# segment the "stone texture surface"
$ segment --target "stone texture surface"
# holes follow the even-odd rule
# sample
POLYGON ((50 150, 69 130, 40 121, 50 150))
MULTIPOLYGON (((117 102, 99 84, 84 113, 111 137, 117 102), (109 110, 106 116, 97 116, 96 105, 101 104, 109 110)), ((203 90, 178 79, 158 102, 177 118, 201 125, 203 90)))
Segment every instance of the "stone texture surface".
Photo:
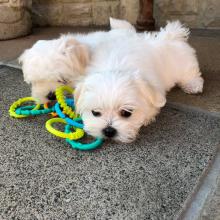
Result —
POLYGON ((191 193, 202 173, 212 159, 220 140, 220 121, 203 114, 187 113, 177 109, 167 108, 163 109, 156 122, 147 127, 142 129, 140 136, 134 144, 118 144, 107 141, 101 149, 89 152, 82 152, 73 150, 62 140, 54 137, 45 131, 44 123, 48 116, 20 120, 9 118, 8 109, 11 103, 21 97, 27 96, 30 92, 27 85, 23 83, 21 72, 15 69, 4 67, 0 68, 0 110, 1 114, 0 123, 0 218, 4 220, 13 218, 22 219, 124 219, 173 219, 182 206, 185 200, 191 193))
POLYGON ((217 180, 217 188, 211 192, 211 193, 207 199, 205 203, 202 211, 198 219, 196 220, 220 220, 220 174, 217 180))
POLYGON ((96 25, 105 25, 109 24, 109 17, 119 17, 120 11, 120 1, 102 1, 98 2, 94 2, 92 8, 93 13, 92 14, 93 20, 93 24, 96 25))
POLYGON ((30 33, 32 25, 31 18, 31 16, 29 12, 25 6, 31 7, 31 3, 27 3, 27 0, 23 0, 17 1, 19 0, 15 0, 13 1, 7 1, 4 3, 0 2, 0 40, 10 39, 26 35, 30 33))
POLYGON ((120 9, 119 18, 125 19, 132 23, 133 24, 135 24, 137 19, 139 8, 139 0, 133 1, 135 0, 120 0, 120 9))
POLYGON ((33 20, 33 24, 41 26, 52 25, 58 26, 62 25, 77 26, 100 25, 109 25, 109 16, 113 17, 126 19, 135 24, 137 18, 139 5, 138 1, 128 0, 85 0, 81 1, 77 0, 59 0, 55 1, 47 0, 33 0, 32 14, 33 20))
POLYGON ((155 7, 154 14, 158 26, 164 25, 167 20, 171 20, 178 19, 185 23, 191 27, 194 28, 214 28, 219 29, 220 27, 220 13, 219 15, 220 7, 220 1, 218 0, 209 0, 205 1, 201 0, 177 0, 179 1, 171 0, 155 0, 155 7))
POLYGON ((32 10, 33 24, 41 26, 49 25, 56 26, 64 25, 71 26, 77 26, 100 25, 107 25, 109 22, 109 16, 118 17, 120 12, 120 0, 103 1, 97 0, 86 0, 80 1, 68 0, 52 1, 48 0, 44 1, 40 0, 33 0, 33 5, 32 10))
MULTIPOLYGON (((94 25, 109 25, 109 16, 125 19, 135 24, 137 18, 139 6, 139 1, 129 0, 81 0, 83 1, 75 0, 33 0, 33 18, 34 24, 42 26, 45 25, 60 25, 85 26, 93 24, 94 25)), ((158 26, 164 25, 167 20, 171 20, 178 19, 193 28, 213 28, 220 29, 220 0, 209 0, 205 1, 201 0, 155 0, 154 15, 158 26)))

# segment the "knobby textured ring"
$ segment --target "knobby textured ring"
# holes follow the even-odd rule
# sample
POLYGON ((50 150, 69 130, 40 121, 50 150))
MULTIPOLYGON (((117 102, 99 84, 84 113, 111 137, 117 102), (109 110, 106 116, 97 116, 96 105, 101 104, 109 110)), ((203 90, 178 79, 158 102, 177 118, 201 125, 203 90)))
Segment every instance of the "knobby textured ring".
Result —
POLYGON ((84 131, 82 129, 78 128, 74 128, 75 130, 75 132, 71 132, 71 131, 67 133, 60 131, 52 127, 53 124, 56 123, 61 123, 66 124, 66 121, 64 119, 60 118, 51 118, 53 119, 49 119, 46 123, 46 128, 48 131, 56 136, 63 138, 67 138, 71 140, 76 140, 82 138, 84 135, 84 131))
MULTIPOLYGON (((18 118, 23 118, 29 116, 27 115, 18 114, 16 111, 16 109, 22 105, 23 103, 32 101, 36 102, 36 99, 32 97, 25 97, 20 99, 19 99, 10 106, 9 113, 11 117, 18 118)), ((35 106, 31 106, 32 108, 32 110, 38 110, 41 106, 42 105, 38 104, 35 106)))
MULTIPOLYGON (((83 129, 84 126, 83 123, 78 123, 83 120, 80 118, 78 118, 72 119, 68 117, 62 112, 60 108, 59 103, 56 103, 55 106, 55 110, 59 117, 65 120, 67 124, 70 124, 72 126, 83 129)), ((67 104, 69 104, 68 102, 67 104)))
MULTIPOLYGON (((94 142, 86 144, 81 143, 77 141, 71 140, 67 138, 66 139, 67 143, 69 143, 73 149, 84 150, 92 150, 98 148, 103 143, 103 139, 101 138, 96 138, 96 140, 94 142)), ((71 131, 71 125, 67 124, 65 127, 65 133, 70 133, 71 131)))
POLYGON ((76 116, 75 112, 74 112, 70 106, 68 106, 65 100, 64 92, 66 92, 70 94, 73 94, 74 90, 71 88, 67 86, 62 86, 57 89, 56 90, 56 95, 57 101, 62 109, 63 109, 63 113, 67 115, 71 118, 75 118, 76 116))

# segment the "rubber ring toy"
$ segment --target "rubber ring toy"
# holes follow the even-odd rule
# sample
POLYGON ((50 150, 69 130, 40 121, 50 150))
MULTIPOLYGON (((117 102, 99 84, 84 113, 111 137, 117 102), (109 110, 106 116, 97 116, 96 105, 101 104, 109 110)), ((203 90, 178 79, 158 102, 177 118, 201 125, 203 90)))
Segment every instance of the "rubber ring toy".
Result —
MULTIPOLYGON (((92 150, 97 148, 101 146, 103 142, 103 139, 101 138, 95 138, 97 139, 93 142, 88 144, 83 144, 77 141, 71 140, 67 138, 66 137, 66 142, 70 144, 73 149, 84 150, 84 151, 88 150, 92 150)), ((67 124, 65 127, 65 133, 67 133, 71 132, 71 125, 67 124)))
POLYGON ((58 137, 65 138, 67 138, 71 140, 76 140, 82 138, 84 135, 84 131, 82 129, 78 128, 74 128, 75 130, 75 132, 71 132, 67 133, 60 131, 52 127, 52 124, 57 123, 61 123, 66 124, 66 121, 64 119, 60 118, 51 118, 53 119, 49 119, 46 123, 46 125, 45 125, 47 130, 51 133, 58 137))
MULTIPOLYGON (((29 115, 24 115, 18 114, 16 113, 16 109, 22 105, 23 103, 32 101, 36 102, 36 99, 32 97, 25 97, 20 99, 19 99, 10 106, 9 113, 11 117, 18 118, 24 118, 28 116, 29 115)), ((32 110, 38 110, 41 106, 42 105, 38 104, 35 106, 31 106, 32 108, 32 110)))
POLYGON ((74 90, 71 88, 67 86, 62 86, 57 89, 56 90, 56 95, 57 101, 62 109, 63 109, 63 113, 67 115, 71 118, 75 118, 76 117, 75 113, 72 109, 72 108, 68 106, 65 100, 64 92, 66 91, 67 93, 72 94, 73 94, 74 90))
POLYGON ((55 106, 55 110, 59 117, 65 120, 67 124, 69 124, 75 127, 83 129, 84 126, 83 123, 79 123, 79 121, 83 121, 81 120, 83 119, 79 118, 72 119, 68 117, 62 112, 60 108, 59 103, 56 103, 55 106))
MULTIPOLYGON (((33 109, 32 106, 23 106, 25 107, 21 107, 15 110, 16 114, 20 115, 33 116, 39 115, 46 114, 53 112, 54 112, 54 107, 53 107, 46 109, 33 109)), ((42 107, 42 105, 39 106, 42 107)))
MULTIPOLYGON (((73 108, 74 108, 74 100, 72 99, 66 99, 67 105, 73 108)), ((59 115, 55 112, 51 112, 52 117, 56 117, 59 115)), ((45 103, 44 106, 45 109, 48 109, 49 107, 49 103, 45 103)))

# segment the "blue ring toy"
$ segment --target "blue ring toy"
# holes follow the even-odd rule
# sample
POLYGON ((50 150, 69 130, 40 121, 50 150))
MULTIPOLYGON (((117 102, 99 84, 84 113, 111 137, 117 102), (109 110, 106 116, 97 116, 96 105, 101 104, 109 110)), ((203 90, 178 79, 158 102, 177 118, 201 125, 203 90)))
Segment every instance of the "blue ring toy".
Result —
MULTIPOLYGON (((24 106, 17 108, 15 112, 17 112, 15 113, 19 115, 34 116, 43 114, 47 114, 55 111, 54 107, 53 107, 47 109, 43 109, 34 110, 32 109, 36 106, 33 105, 31 106, 24 106)), ((42 106, 40 107, 42 108, 42 106)))
MULTIPOLYGON (((72 119, 68 117, 61 111, 59 103, 57 102, 55 105, 55 110, 59 117, 65 120, 67 124, 69 124, 75 127, 83 129, 84 125, 82 124, 84 123, 79 123, 80 120, 82 122, 82 119, 78 118, 72 119)), ((70 104, 67 99, 67 103, 68 105, 70 104)))
MULTIPOLYGON (((24 106, 17 108, 15 112, 17 112, 15 113, 19 115, 34 116, 44 114, 49 114, 47 113, 55 112, 55 108, 53 105, 52 107, 47 109, 43 109, 33 110, 35 106, 33 105, 31 106, 24 106)), ((71 107, 73 108, 74 106, 74 100, 72 99, 66 99, 67 104, 71 107)), ((42 104, 41 107, 42 108, 43 108, 42 104)))
MULTIPOLYGON (((73 149, 84 150, 84 151, 88 150, 92 150, 98 148, 103 143, 103 139, 99 138, 95 138, 97 139, 93 142, 88 144, 83 144, 79 142, 77 142, 73 140, 71 140, 67 138, 66 141, 66 142, 70 144, 73 149)), ((69 133, 71 132, 70 128, 71 130, 71 125, 67 124, 65 127, 65 133, 69 133)))

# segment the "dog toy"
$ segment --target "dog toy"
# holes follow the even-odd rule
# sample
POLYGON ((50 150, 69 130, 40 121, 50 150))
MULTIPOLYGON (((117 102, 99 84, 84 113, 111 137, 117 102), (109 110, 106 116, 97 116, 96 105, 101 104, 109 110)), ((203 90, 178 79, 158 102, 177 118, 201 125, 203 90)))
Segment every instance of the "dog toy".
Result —
MULTIPOLYGON (((96 138, 96 140, 94 142, 86 144, 81 144, 83 143, 77 142, 75 141, 70 139, 66 139, 66 141, 70 144, 72 148, 82 150, 90 150, 95 149, 103 143, 103 139, 99 138, 96 138)), ((65 127, 65 133, 67 133, 71 132, 71 125, 67 124, 65 127)))
POLYGON ((73 89, 67 86, 62 86, 56 89, 56 93, 57 103, 51 107, 48 106, 48 103, 43 105, 39 104, 28 106, 21 106, 25 103, 30 102, 38 102, 32 97, 28 97, 22 98, 13 103, 10 108, 9 111, 10 116, 16 118, 24 118, 30 116, 35 116, 45 114, 51 114, 54 118, 49 119, 46 123, 45 126, 48 131, 54 135, 61 138, 65 138, 67 143, 69 143, 72 148, 80 150, 90 150, 95 149, 100 146, 103 142, 103 138, 96 138, 93 142, 84 144, 77 141, 84 136, 84 132, 83 127, 84 127, 82 119, 74 112, 75 108, 73 99, 66 98, 65 93, 71 94, 75 91, 73 89), (56 129, 53 126, 54 123, 60 123, 65 124, 65 128, 64 132, 56 129))
POLYGON ((63 110, 63 113, 67 115, 71 118, 74 118, 76 116, 74 112, 71 107, 68 106, 65 100, 64 91, 68 92, 69 94, 73 94, 74 90, 71 88, 67 86, 62 86, 56 89, 56 94, 55 92, 57 100, 57 101, 63 110))
MULTIPOLYGON (((16 118, 23 118, 28 116, 29 115, 24 115, 17 113, 16 114, 16 109, 23 104, 23 103, 32 101, 37 102, 35 101, 37 100, 32 97, 24 97, 26 98, 22 98, 13 103, 10 108, 9 111, 10 116, 16 118)), ((33 110, 37 110, 39 109, 41 105, 39 104, 35 105, 37 106, 31 106, 32 111, 33 110)))
POLYGON ((84 131, 82 129, 78 128, 74 128, 75 130, 75 132, 69 132, 67 133, 59 131, 52 127, 52 124, 55 123, 60 123, 67 124, 65 120, 61 118, 51 118, 53 119, 49 119, 46 123, 46 128, 48 131, 56 136, 63 138, 66 138, 72 140, 76 140, 82 138, 84 135, 84 131))
POLYGON ((82 122, 81 118, 75 118, 74 120, 68 117, 62 112, 60 108, 59 103, 56 103, 55 106, 55 110, 58 116, 66 121, 66 123, 78 128, 82 128, 81 129, 83 128, 83 124, 78 122, 80 121, 82 122))
POLYGON ((33 109, 34 106, 29 106, 19 107, 19 108, 15 110, 15 112, 17 115, 28 116, 34 116, 39 115, 46 114, 54 112, 54 107, 45 109, 46 108, 40 109, 42 107, 41 104, 39 109, 33 109))

